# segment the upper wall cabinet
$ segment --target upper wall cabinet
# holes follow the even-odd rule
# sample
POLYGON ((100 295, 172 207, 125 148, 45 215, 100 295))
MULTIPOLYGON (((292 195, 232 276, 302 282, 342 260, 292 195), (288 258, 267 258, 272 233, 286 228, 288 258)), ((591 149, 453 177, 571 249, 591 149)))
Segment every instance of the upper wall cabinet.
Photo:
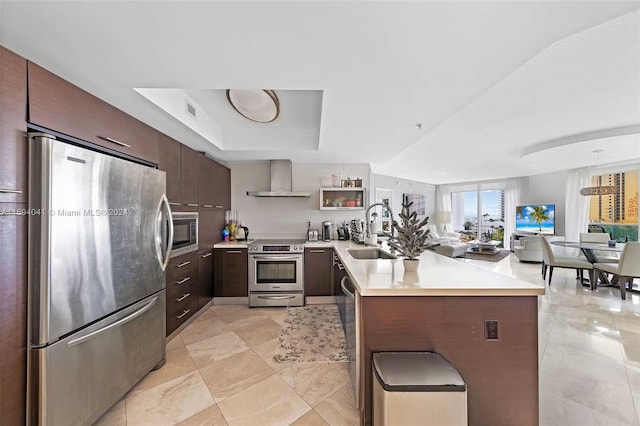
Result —
POLYGON ((201 154, 184 145, 181 145, 181 196, 183 207, 188 210, 197 210, 199 206, 199 202, 198 193, 199 187, 198 176, 199 178, 200 160, 201 154))
POLYGON ((28 86, 29 112, 28 121, 35 124, 99 145, 106 148, 158 164, 158 155, 157 132, 148 126, 96 97, 29 61, 28 66, 28 86))
POLYGON ((26 135, 27 94, 27 60, 0 46, 0 202, 27 202, 27 159, 28 147, 26 135))
POLYGON ((173 139, 163 134, 158 132, 158 137, 159 159, 158 163, 159 169, 166 172, 166 193, 169 203, 173 208, 181 205, 181 144, 173 139))
POLYGON ((231 208, 231 193, 230 184, 231 182, 230 169, 214 161, 213 181, 214 191, 214 196, 213 203, 216 208, 226 210, 231 208))
POLYGON ((365 194, 366 196, 366 188, 330 188, 320 188, 320 210, 364 210, 366 203, 365 194))
POLYGON ((214 208, 214 170, 215 162, 204 155, 200 155, 198 162, 199 166, 198 185, 198 200, 201 208, 214 208))

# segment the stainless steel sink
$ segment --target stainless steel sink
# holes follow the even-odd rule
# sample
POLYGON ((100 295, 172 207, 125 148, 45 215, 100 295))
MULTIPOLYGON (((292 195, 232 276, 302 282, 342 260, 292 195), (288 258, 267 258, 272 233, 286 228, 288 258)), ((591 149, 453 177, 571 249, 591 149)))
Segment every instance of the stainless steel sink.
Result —
POLYGON ((366 248, 348 249, 349 254, 356 259, 397 259, 397 257, 379 248, 371 247, 373 248, 366 248))

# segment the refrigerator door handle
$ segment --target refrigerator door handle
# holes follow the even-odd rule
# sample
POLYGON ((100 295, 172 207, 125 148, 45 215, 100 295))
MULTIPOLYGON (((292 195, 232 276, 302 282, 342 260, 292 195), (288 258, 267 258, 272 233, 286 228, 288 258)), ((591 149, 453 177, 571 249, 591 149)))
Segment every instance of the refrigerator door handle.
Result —
POLYGON ((165 271, 168 264, 172 248, 174 230, 172 217, 169 203, 165 194, 163 194, 158 205, 157 211, 156 234, 156 255, 163 271, 165 271), (163 240, 164 233, 162 227, 166 224, 168 235, 166 243, 163 240), (162 210, 164 206, 166 213, 167 222, 163 222, 163 218, 164 216, 162 210), (164 249, 164 259, 163 256, 163 247, 164 249), (162 246, 166 244, 166 248, 162 246))
POLYGON ((158 299, 157 295, 144 306, 135 312, 117 321, 102 328, 92 332, 86 335, 70 341, 67 344, 68 347, 72 347, 83 343, 96 337, 100 334, 109 330, 113 328, 118 327, 136 318, 141 315, 147 311, 155 304, 158 299))

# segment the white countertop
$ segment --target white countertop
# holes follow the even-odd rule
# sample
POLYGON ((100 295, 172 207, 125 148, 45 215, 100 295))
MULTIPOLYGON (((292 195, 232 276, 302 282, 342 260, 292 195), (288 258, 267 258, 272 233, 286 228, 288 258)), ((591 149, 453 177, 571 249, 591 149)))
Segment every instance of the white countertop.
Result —
MULTIPOLYGON (((467 263, 462 260, 450 258, 427 250, 421 255, 419 267, 416 272, 405 272, 401 256, 397 259, 377 259, 373 260, 355 259, 347 251, 352 248, 365 248, 365 246, 349 241, 334 240, 329 242, 323 241, 305 243, 305 248, 334 248, 359 292, 363 296, 527 296, 542 295, 546 292, 544 285, 537 285, 529 283, 467 263)), ((247 241, 233 241, 216 243, 213 248, 246 248, 253 240, 247 241)))
POLYGON ((256 240, 250 240, 246 241, 235 241, 221 242, 214 244, 214 248, 247 248, 249 244, 256 240))
POLYGON ((358 290, 362 296, 527 296, 542 295, 546 292, 544 285, 535 285, 458 260, 441 255, 431 251, 426 251, 421 255, 419 267, 416 272, 405 272, 402 259, 386 259, 366 260, 354 259, 347 251, 351 248, 364 248, 364 246, 348 241, 333 241, 333 246, 358 290))

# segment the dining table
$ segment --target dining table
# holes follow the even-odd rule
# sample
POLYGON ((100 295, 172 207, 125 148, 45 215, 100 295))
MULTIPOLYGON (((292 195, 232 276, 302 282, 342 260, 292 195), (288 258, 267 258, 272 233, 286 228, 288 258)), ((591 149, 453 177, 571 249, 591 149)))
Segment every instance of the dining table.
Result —
MULTIPOLYGON (((604 243, 582 242, 557 241, 549 242, 553 245, 569 248, 580 249, 583 254, 588 261, 593 264, 602 261, 598 259, 598 251, 603 251, 615 253, 621 253, 624 249, 625 243, 616 242, 615 246, 604 243)), ((609 280, 606 273, 602 271, 598 271, 598 277, 596 277, 595 282, 590 282, 589 286, 593 289, 595 289, 599 278, 600 282, 605 285, 618 284, 618 277, 615 275, 611 283, 609 280)))

